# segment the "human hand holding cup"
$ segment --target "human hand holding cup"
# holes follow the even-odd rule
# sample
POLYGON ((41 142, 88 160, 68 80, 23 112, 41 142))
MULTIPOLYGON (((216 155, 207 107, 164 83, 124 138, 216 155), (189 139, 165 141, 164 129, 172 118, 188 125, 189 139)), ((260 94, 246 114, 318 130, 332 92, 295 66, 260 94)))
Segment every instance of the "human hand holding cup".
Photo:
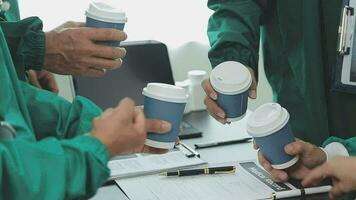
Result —
MULTIPOLYGON (((301 180, 309 176, 311 169, 322 164, 327 160, 327 156, 325 152, 320 148, 310 143, 302 141, 303 140, 296 139, 296 141, 285 146, 284 149, 287 154, 293 156, 299 155, 299 160, 296 164, 289 168, 285 169, 277 169, 273 168, 271 164, 264 156, 259 150, 258 154, 258 158, 259 162, 263 167, 267 171, 271 174, 272 178, 275 182, 286 182, 289 178, 293 178, 299 180, 301 180)), ((259 146, 257 144, 253 144, 255 149, 259 149, 259 146)))
POLYGON ((251 98, 256 98, 256 81, 253 70, 248 67, 246 67, 240 63, 233 61, 228 61, 218 65, 213 69, 211 73, 210 78, 203 81, 202 86, 205 91, 206 95, 204 102, 209 112, 215 119, 224 124, 234 121, 237 121, 244 117, 247 109, 247 105, 248 95, 251 98))
POLYGON ((174 147, 179 132, 180 124, 182 120, 185 107, 188 100, 188 95, 185 89, 180 87, 167 84, 159 83, 150 83, 143 89, 144 101, 144 113, 147 119, 157 119, 166 121, 171 124, 171 131, 165 134, 160 134, 153 132, 149 132, 146 139, 145 144, 152 147, 163 149, 170 149, 174 147))
POLYGON ((251 115, 247 121, 247 132, 253 137, 255 142, 258 146, 261 153, 271 164, 272 167, 276 169, 284 169, 288 168, 292 166, 298 161, 299 157, 298 155, 292 156, 285 152, 285 146, 291 143, 295 142, 294 135, 289 125, 289 114, 287 110, 276 103, 267 103, 257 108, 251 115))

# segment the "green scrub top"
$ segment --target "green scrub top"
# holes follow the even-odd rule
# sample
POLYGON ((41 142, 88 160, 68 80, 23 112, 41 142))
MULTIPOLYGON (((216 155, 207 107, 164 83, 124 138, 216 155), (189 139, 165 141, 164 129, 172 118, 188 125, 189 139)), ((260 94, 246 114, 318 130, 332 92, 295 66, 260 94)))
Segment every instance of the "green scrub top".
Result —
POLYGON ((215 11, 209 20, 208 31, 211 47, 209 57, 213 66, 225 61, 232 60, 240 62, 253 68, 257 74, 258 66, 258 52, 261 40, 266 75, 273 90, 274 101, 278 102, 290 112, 290 123, 296 137, 318 145, 331 136, 336 136, 340 138, 348 138, 356 136, 356 95, 333 91, 331 90, 332 76, 331 72, 336 63, 338 28, 341 10, 341 0, 270 0, 266 1, 252 0, 248 1, 238 0, 208 0, 208 7, 215 11))
POLYGON ((92 129, 91 120, 102 112, 99 108, 85 98, 77 97, 72 104, 52 93, 33 87, 26 83, 18 80, 4 36, 0 27, 0 116, 15 128, 17 136, 14 140, 0 141, 0 199, 70 199, 87 198, 93 195, 98 188, 106 181, 109 175, 107 164, 109 156, 106 148, 98 139, 86 134, 92 129))
POLYGON ((3 12, 0 13, 0 26, 2 29, 10 51, 14 65, 15 65, 18 76, 20 80, 26 80, 25 75, 25 71, 31 69, 37 70, 41 70, 43 66, 44 61, 45 49, 45 35, 42 29, 43 29, 42 21, 37 17, 31 17, 21 20, 17 0, 9 0, 11 6, 9 11, 3 12))

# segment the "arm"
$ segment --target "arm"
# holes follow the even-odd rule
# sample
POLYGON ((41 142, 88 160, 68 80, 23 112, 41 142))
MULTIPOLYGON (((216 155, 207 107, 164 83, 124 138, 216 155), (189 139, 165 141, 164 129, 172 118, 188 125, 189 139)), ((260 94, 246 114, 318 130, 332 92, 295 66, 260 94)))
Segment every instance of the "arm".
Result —
POLYGON ((45 50, 45 35, 42 29, 42 22, 39 18, 35 17, 31 17, 17 22, 0 22, 0 25, 4 33, 6 41, 8 44, 12 58, 16 67, 17 72, 20 79, 24 80, 24 71, 30 69, 40 70, 43 67, 45 50))
MULTIPOLYGON (((208 55, 213 67, 225 61, 236 61, 246 65, 251 74, 252 78, 252 83, 249 89, 249 97, 253 99, 257 98, 257 92, 258 62, 258 56, 260 36, 260 21, 264 0, 252 1, 254 0, 226 0, 222 1, 216 0, 208 0, 208 7, 216 12, 210 17, 208 27, 208 36, 210 41, 211 47, 208 55)), ((211 85, 210 80, 208 78, 201 83, 206 95, 204 102, 210 115, 223 124, 227 123, 225 111, 217 105, 216 101, 218 97, 216 92, 211 85)))
POLYGON ((89 136, 80 136, 74 139, 58 141, 54 138, 49 138, 33 143, 18 139, 0 142, 0 199, 77 199, 88 198, 94 194, 97 189, 106 181, 109 175, 109 171, 106 166, 109 156, 105 146, 96 138, 89 136))
POLYGON ((102 111, 93 103, 87 99, 82 97, 76 97, 71 104, 64 99, 50 92, 33 87, 25 83, 21 83, 21 87, 26 100, 32 122, 32 123, 37 140, 51 136, 59 139, 66 138, 70 138, 87 133, 92 129, 92 119, 100 115, 102 111))
POLYGON ((236 61, 253 68, 255 73, 257 73, 259 44, 260 38, 260 20, 262 13, 262 6, 257 1, 249 0, 227 0, 223 1, 217 0, 208 0, 208 7, 214 11, 214 14, 210 17, 208 27, 208 35, 211 46, 209 53, 209 58, 213 66, 215 66, 222 62, 230 60, 236 61))

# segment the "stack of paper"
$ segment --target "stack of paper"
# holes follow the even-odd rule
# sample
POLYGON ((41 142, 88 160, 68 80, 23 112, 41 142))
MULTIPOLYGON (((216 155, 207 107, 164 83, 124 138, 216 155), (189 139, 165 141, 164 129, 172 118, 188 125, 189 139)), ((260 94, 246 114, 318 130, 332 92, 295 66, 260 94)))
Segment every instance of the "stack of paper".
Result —
POLYGON ((197 157, 193 157, 189 158, 182 152, 177 150, 166 153, 158 155, 148 154, 135 154, 134 156, 126 157, 117 160, 113 160, 109 162, 108 166, 111 170, 111 174, 110 179, 124 178, 143 175, 157 173, 168 170, 176 169, 180 168, 189 167, 205 164, 203 160, 197 157))
MULTIPOLYGON (((236 173, 232 174, 198 175, 194 176, 172 177, 168 177, 157 175, 138 177, 121 180, 116 180, 117 183, 129 198, 133 200, 184 200, 194 200, 198 199, 211 200, 217 200, 222 199, 226 200, 247 199, 253 199, 257 200, 268 199, 273 199, 273 196, 280 198, 299 196, 301 195, 301 190, 289 183, 274 183, 269 174, 253 162, 244 162, 242 163, 235 163, 236 169, 236 173)), ((321 193, 329 191, 331 187, 329 186, 318 187, 305 189, 305 194, 321 193)))

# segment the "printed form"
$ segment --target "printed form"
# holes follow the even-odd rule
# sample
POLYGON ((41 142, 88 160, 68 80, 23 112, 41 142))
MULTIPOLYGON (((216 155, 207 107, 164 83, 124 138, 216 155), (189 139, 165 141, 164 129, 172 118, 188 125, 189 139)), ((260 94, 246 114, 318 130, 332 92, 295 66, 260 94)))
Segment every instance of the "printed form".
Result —
POLYGON ((260 170, 260 168, 253 162, 248 162, 235 165, 237 171, 233 174, 205 175, 178 177, 167 177, 156 175, 145 176, 121 180, 117 180, 118 184, 130 199, 134 200, 138 199, 143 200, 164 200, 168 199, 173 200, 191 200, 202 199, 211 200, 222 199, 226 200, 247 199, 264 199, 267 197, 271 197, 272 193, 277 190, 281 191, 285 190, 289 190, 294 187, 290 185, 274 183, 265 172, 260 170))
POLYGON ((188 167, 200 165, 206 163, 201 159, 197 157, 188 158, 185 154, 178 150, 159 155, 147 154, 135 154, 128 157, 123 157, 116 160, 113 160, 108 163, 108 167, 110 168, 111 172, 110 179, 122 178, 126 178, 136 176, 161 172, 166 170, 170 170, 178 168, 188 167))

